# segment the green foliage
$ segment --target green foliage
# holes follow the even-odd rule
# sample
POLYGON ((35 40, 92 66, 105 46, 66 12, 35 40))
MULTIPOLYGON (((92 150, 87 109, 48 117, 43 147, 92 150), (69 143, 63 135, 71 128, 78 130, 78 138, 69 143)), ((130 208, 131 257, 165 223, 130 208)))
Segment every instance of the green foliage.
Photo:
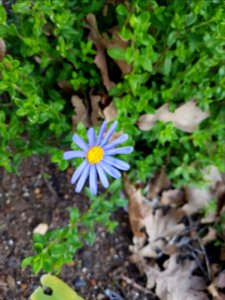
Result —
POLYGON ((122 129, 132 137, 136 149, 130 157, 132 164, 132 178, 140 178, 143 182, 156 170, 161 168, 165 163, 168 176, 172 179, 175 185, 192 184, 197 185, 202 183, 202 176, 200 171, 209 165, 215 165, 223 172, 225 168, 224 159, 225 147, 224 143, 225 137, 224 99, 225 95, 224 81, 225 67, 224 58, 225 52, 224 25, 225 7, 223 1, 160 1, 148 0, 150 1, 134 1, 129 5, 119 4, 116 9, 122 39, 128 42, 127 50, 110 49, 108 53, 112 58, 121 59, 132 65, 132 72, 125 75, 123 81, 118 83, 110 92, 116 104, 118 111, 118 119, 122 129), (150 132, 142 132, 138 130, 136 124, 141 114, 152 113, 158 108, 168 102, 172 111, 180 104, 194 98, 201 109, 210 111, 210 117, 200 125, 198 129, 191 134, 182 132, 174 127, 172 123, 157 122, 150 132))
POLYGON ((70 300, 84 300, 79 295, 66 284, 61 280, 55 276, 48 274, 42 276, 40 280, 42 286, 37 288, 32 294, 30 298, 32 300, 59 300, 63 299, 70 300), (46 294, 45 291, 50 291, 46 294))
POLYGON ((88 189, 87 192, 91 200, 89 209, 81 215, 78 208, 70 208, 69 211, 70 219, 68 225, 62 228, 51 230, 44 235, 38 234, 34 234, 33 237, 34 245, 33 245, 35 256, 25 258, 22 263, 22 268, 31 265, 34 273, 38 273, 42 270, 46 272, 52 272, 59 273, 61 269, 64 265, 73 261, 76 251, 81 248, 86 244, 92 245, 95 241, 96 236, 95 229, 96 224, 100 224, 105 225, 109 232, 113 232, 117 225, 117 221, 110 220, 111 214, 117 209, 127 204, 127 201, 119 196, 121 189, 121 180, 117 180, 113 182, 108 191, 97 197, 92 195, 88 189))
MULTIPOLYGON (((7 12, 0 4, 0 36, 6 43, 7 55, 0 58, 0 165, 9 171, 16 171, 22 158, 34 154, 50 154, 52 161, 58 165, 61 170, 66 169, 68 162, 61 159, 64 147, 70 148, 72 133, 71 121, 73 109, 70 103, 71 95, 64 86, 84 99, 88 98, 91 90, 96 89, 101 92, 104 88, 100 72, 93 61, 97 51, 87 37, 89 31, 85 23, 85 17, 89 12, 101 16, 98 26, 105 32, 114 25, 119 25, 121 39, 127 42, 127 49, 122 49, 118 46, 107 50, 109 71, 114 70, 115 60, 122 60, 131 65, 132 71, 120 78, 120 74, 115 74, 116 86, 108 92, 117 107, 120 130, 129 134, 128 144, 134 146, 135 151, 127 158, 131 165, 130 178, 144 182, 155 171, 164 167, 173 184, 178 186, 202 183, 202 170, 209 165, 214 165, 224 172, 225 108, 224 104, 225 94, 225 8, 223 0, 179 1, 134 0, 118 4, 107 4, 109 14, 117 16, 117 20, 104 17, 102 8, 106 5, 104 0, 17 0, 7 12), (186 133, 178 129, 171 123, 157 122, 149 132, 143 132, 138 128, 137 121, 142 114, 152 114, 164 104, 168 103, 171 111, 193 98, 199 107, 210 112, 210 116, 192 133, 186 133)), ((124 200, 119 197, 122 182, 116 181, 107 191, 96 198, 87 191, 91 201, 89 210, 82 214, 75 208, 70 209, 70 220, 66 227, 49 231, 46 235, 33 235, 35 256, 26 258, 22 266, 31 265, 35 274, 42 270, 59 272, 63 265, 72 261, 76 251, 86 243, 92 244, 95 239, 95 223, 105 224, 111 233, 117 224, 109 219, 111 214, 118 206, 124 205, 124 200)), ((81 136, 86 137, 86 129, 82 124, 78 124, 76 130, 81 136)), ((80 162, 79 159, 72 162, 76 168, 80 162)), ((72 148, 77 149, 73 143, 72 148)))
POLYGON ((68 143, 71 126, 71 120, 70 97, 59 87, 62 80, 68 82, 74 90, 84 94, 92 87, 98 85, 99 77, 93 62, 95 51, 92 44, 84 35, 83 20, 87 13, 101 10, 103 1, 75 0, 53 1, 47 0, 23 1, 12 4, 12 10, 7 15, 4 7, 0 4, 0 36, 6 42, 7 54, 0 63, 0 99, 1 103, 0 108, 0 165, 9 171, 15 171, 21 159, 27 155, 49 153, 52 157, 52 161, 58 164, 61 169, 65 169, 69 164, 62 160, 62 151, 59 146, 68 143))

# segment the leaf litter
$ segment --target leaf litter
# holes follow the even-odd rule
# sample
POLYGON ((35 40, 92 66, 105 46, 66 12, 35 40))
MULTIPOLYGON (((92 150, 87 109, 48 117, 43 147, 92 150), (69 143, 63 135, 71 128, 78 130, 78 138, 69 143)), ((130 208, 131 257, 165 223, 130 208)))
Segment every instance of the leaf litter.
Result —
POLYGON ((124 178, 125 186, 125 191, 129 200, 129 205, 128 209, 130 225, 134 236, 133 243, 129 248, 131 253, 130 260, 132 263, 136 264, 141 274, 145 275, 147 279, 145 288, 154 293, 159 299, 168 300, 178 300, 182 299, 193 300, 214 299, 218 300, 225 299, 224 289, 219 286, 218 282, 224 284, 223 280, 225 277, 222 271, 224 267, 222 260, 222 250, 219 258, 214 256, 215 242, 218 237, 218 233, 215 226, 218 221, 218 212, 222 210, 217 208, 221 205, 221 199, 224 206, 225 184, 223 178, 217 169, 213 166, 208 170, 204 170, 208 184, 205 189, 200 189, 188 187, 177 189, 173 188, 171 182, 167 177, 164 169, 157 173, 152 178, 144 190, 147 196, 145 197, 138 185, 132 184, 126 175, 124 178), (208 222, 201 222, 204 217, 204 210, 214 197, 217 207, 212 218, 208 222), (212 249, 210 253, 208 249, 212 249))

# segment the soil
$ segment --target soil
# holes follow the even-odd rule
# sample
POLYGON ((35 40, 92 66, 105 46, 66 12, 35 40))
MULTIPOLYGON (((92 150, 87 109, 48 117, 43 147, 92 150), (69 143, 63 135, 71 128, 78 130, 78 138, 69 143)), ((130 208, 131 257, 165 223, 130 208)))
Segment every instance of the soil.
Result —
MULTIPOLYGON (((32 247, 32 233, 35 227, 41 223, 47 223, 50 229, 62 227, 68 220, 67 207, 77 207, 84 211, 88 206, 88 200, 84 194, 75 194, 74 190, 69 181, 71 170, 60 172, 56 166, 50 163, 48 158, 41 158, 35 157, 24 160, 19 169, 19 175, 9 174, 1 169, 0 174, 0 300, 23 300, 28 299, 32 293, 39 285, 40 274, 34 276, 28 266, 25 270, 21 270, 21 261, 26 257, 33 254, 32 247), (44 179, 43 173, 47 173, 49 180, 44 179)), ((120 223, 114 233, 110 234, 101 226, 97 226, 97 242, 92 246, 86 246, 74 256, 74 263, 64 267, 59 277, 72 287, 85 299, 91 299, 102 300, 106 299, 121 300, 125 299, 134 300, 149 300, 155 299, 144 289, 145 278, 141 276, 135 266, 129 263, 129 246, 132 241, 132 235, 129 227, 127 213, 121 208, 112 217, 120 223)))

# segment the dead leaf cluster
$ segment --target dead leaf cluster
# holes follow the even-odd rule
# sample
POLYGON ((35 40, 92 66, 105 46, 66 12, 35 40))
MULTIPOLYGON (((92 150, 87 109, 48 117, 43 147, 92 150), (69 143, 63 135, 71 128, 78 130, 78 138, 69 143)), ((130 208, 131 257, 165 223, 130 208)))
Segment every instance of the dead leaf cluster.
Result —
POLYGON ((108 103, 108 98, 109 98, 106 94, 102 95, 96 95, 90 92, 89 99, 83 99, 76 95, 72 96, 71 101, 75 109, 75 114, 72 118, 73 124, 75 126, 80 122, 82 122, 85 126, 86 127, 95 126, 99 126, 101 123, 101 119, 105 119, 108 122, 114 121, 117 115, 117 111, 115 106, 113 102, 108 103))
MULTIPOLYGON (((225 184, 221 175, 215 167, 204 170, 208 184, 207 189, 201 189, 185 187, 181 189, 171 189, 171 183, 166 176, 164 169, 157 173, 152 179, 145 190, 147 197, 143 196, 139 187, 131 183, 126 176, 124 177, 125 185, 125 191, 129 200, 129 219, 133 235, 133 243, 130 247, 131 255, 131 262, 137 265, 141 273, 146 275, 147 279, 146 288, 150 290, 154 288, 154 290, 159 299, 168 300, 178 300, 182 299, 195 300, 211 299, 211 295, 215 300, 225 299, 225 295, 219 292, 218 281, 221 277, 221 267, 215 267, 215 264, 211 263, 206 252, 206 246, 216 240, 217 232, 213 227, 203 227, 201 218, 197 219, 195 216, 201 212, 203 208, 207 206, 212 197, 216 198, 219 206, 224 206, 225 184), (164 261, 163 266, 159 261, 164 261), (201 230, 207 228, 208 230, 201 230)), ((214 213, 210 221, 216 223, 216 218, 221 211, 221 207, 214 213)), ((220 259, 223 260, 222 253, 220 259)))
POLYGON ((191 99, 191 101, 184 103, 173 112, 169 112, 169 104, 165 104, 156 110, 155 114, 145 114, 141 116, 138 120, 137 124, 139 128, 144 131, 151 130, 154 125, 155 125, 156 121, 168 122, 172 122, 175 128, 177 128, 185 132, 192 133, 198 126, 202 121, 209 117, 209 112, 203 111, 197 106, 195 101, 191 99))

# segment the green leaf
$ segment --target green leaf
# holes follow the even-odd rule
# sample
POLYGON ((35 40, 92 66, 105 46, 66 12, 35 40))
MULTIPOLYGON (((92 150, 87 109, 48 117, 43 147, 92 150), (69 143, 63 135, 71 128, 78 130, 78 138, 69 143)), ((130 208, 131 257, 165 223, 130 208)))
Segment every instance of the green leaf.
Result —
POLYGON ((0 2, 0 24, 3 24, 6 20, 7 16, 4 8, 2 4, 0 2))
POLYGON ((24 268, 29 265, 32 265, 33 259, 33 257, 27 257, 24 259, 23 260, 21 264, 21 267, 24 268))
POLYGON ((42 287, 38 287, 31 296, 31 300, 85 300, 82 298, 64 282, 55 276, 48 274, 41 276, 41 283, 42 287), (45 293, 48 289, 49 293, 45 293), (45 289, 41 288, 44 287, 45 289))
POLYGON ((78 208, 71 208, 69 209, 70 215, 70 222, 73 224, 75 224, 78 220, 80 216, 80 213, 78 208))
POLYGON ((163 71, 164 75, 169 76, 170 72, 171 72, 172 62, 172 58, 171 56, 167 56, 164 62, 163 69, 163 71))
POLYGON ((121 48, 109 48, 107 51, 107 52, 111 58, 112 57, 114 59, 121 60, 125 60, 125 50, 121 48))

